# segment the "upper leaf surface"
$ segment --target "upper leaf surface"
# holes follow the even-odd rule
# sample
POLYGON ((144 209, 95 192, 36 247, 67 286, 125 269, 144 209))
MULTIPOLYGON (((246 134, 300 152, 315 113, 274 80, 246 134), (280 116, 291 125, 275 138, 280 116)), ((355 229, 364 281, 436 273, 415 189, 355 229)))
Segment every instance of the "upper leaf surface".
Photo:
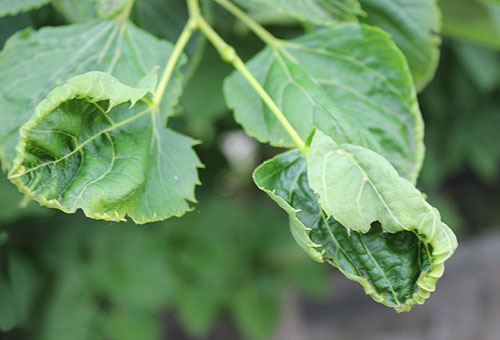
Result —
POLYGON ((51 1, 49 0, 0 0, 0 17, 8 15, 14 15, 19 13, 24 12, 41 7, 47 4, 51 1))
POLYGON ((441 41, 439 34, 441 30, 440 12, 436 0, 360 0, 361 6, 368 16, 360 18, 362 21, 380 27, 390 34, 397 45, 406 56, 410 68, 417 88, 422 89, 430 80, 433 76, 439 60, 439 45, 441 41))
POLYGON ((307 1, 299 0, 253 0, 247 1, 237 0, 244 6, 249 4, 261 5, 265 5, 279 10, 300 20, 320 25, 330 25, 336 21, 355 19, 356 16, 362 13, 358 0, 311 0, 307 1))
POLYGON ((151 107, 145 95, 154 88, 154 77, 148 76, 134 88, 123 84, 113 77, 101 72, 91 72, 70 78, 66 83, 50 92, 46 98, 36 107, 34 115, 21 129, 21 139, 17 148, 18 154, 9 178, 29 197, 48 207, 53 207, 71 213, 81 208, 88 217, 117 221, 123 220, 128 214, 137 224, 161 220, 173 216, 179 216, 190 209, 187 200, 194 201, 194 186, 199 183, 197 169, 201 164, 191 147, 195 141, 164 128, 158 111, 151 107))
MULTIPOLYGON (((171 54, 172 44, 162 41, 126 22, 112 21, 96 21, 88 24, 49 28, 44 28, 37 32, 28 29, 18 33, 8 40, 0 55, 0 120, 0 158, 4 167, 10 168, 15 155, 15 146, 18 140, 18 130, 33 114, 35 106, 47 95, 50 90, 59 85, 72 76, 90 71, 103 71, 111 74, 126 84, 135 84, 156 66, 164 64, 171 54)), ((177 103, 181 90, 181 75, 177 68, 172 76, 162 102, 161 113, 166 116, 172 112, 172 106, 177 103)))
POLYGON ((423 303, 434 288, 435 283, 442 273, 441 267, 429 262, 428 243, 418 238, 416 234, 408 231, 401 231, 394 233, 387 233, 378 224, 365 234, 353 230, 349 231, 332 217, 328 218, 321 208, 316 195, 311 188, 307 176, 307 165, 305 157, 296 150, 291 150, 263 163, 254 173, 254 180, 259 187, 289 213, 292 234, 300 246, 317 261, 329 263, 337 268, 350 279, 359 282, 370 296, 377 301, 394 308, 398 311, 408 311, 414 303, 423 303))
MULTIPOLYGON (((281 109, 291 124, 305 141, 315 126, 339 142, 361 145, 380 153, 391 162, 402 176, 415 180, 423 159, 423 126, 414 88, 406 61, 387 34, 376 28, 357 24, 343 24, 317 32, 289 42, 283 42, 274 47, 268 47, 249 62, 248 67, 281 109)), ((240 74, 235 73, 225 82, 225 95, 229 106, 235 109, 235 118, 244 128, 248 134, 254 136, 262 142, 268 142, 274 146, 293 147, 293 143, 285 130, 240 74)))

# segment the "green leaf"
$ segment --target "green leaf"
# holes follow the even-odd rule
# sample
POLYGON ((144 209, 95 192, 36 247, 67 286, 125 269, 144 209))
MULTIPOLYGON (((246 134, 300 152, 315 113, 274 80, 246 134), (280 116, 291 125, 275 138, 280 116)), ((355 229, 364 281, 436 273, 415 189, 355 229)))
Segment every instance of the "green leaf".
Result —
POLYGON ((392 307, 399 311, 408 311, 415 303, 422 304, 434 289, 435 281, 441 276, 443 268, 438 259, 428 256, 427 251, 433 248, 425 246, 429 243, 421 239, 414 232, 404 231, 389 233, 382 229, 380 224, 375 224, 368 233, 362 233, 355 230, 350 231, 333 218, 328 218, 321 208, 316 195, 309 185, 306 159, 298 150, 291 150, 263 163, 254 173, 254 179, 259 188, 264 191, 283 208, 288 212, 293 236, 302 248, 317 261, 326 262, 337 268, 348 278, 361 284, 366 293, 376 301, 392 307), (434 259, 432 263, 428 263, 430 258, 434 259))
POLYGON ((434 290, 436 280, 441 276, 444 269, 444 263, 453 253, 457 246, 456 237, 448 226, 442 222, 439 212, 426 202, 422 194, 409 182, 398 174, 388 161, 376 153, 363 147, 346 144, 340 146, 329 137, 318 131, 312 142, 308 162, 308 178, 312 189, 318 194, 320 205, 327 215, 333 217, 349 230, 366 233, 373 229, 373 223, 379 222, 383 231, 391 233, 406 231, 414 233, 429 249, 430 271, 420 277, 418 282, 430 291, 434 290))
MULTIPOLYGON (((343 24, 291 41, 284 41, 273 47, 268 47, 249 62, 248 67, 281 109, 293 127, 305 141, 315 126, 336 140, 364 146, 378 152, 391 161, 402 176, 415 180, 420 169, 423 156, 423 125, 412 80, 404 57, 387 34, 377 28, 356 24, 343 24)), ((235 110, 235 118, 244 128, 247 133, 262 142, 269 142, 272 146, 293 147, 293 142, 285 130, 240 74, 234 73, 225 82, 225 94, 228 105, 235 110)))
POLYGON ((102 18, 110 18, 115 16, 125 9, 126 6, 131 6, 134 0, 97 0, 96 7, 98 15, 102 18))
POLYGON ((351 20, 355 19, 357 15, 362 13, 358 0, 311 0, 307 1, 299 0, 254 0, 248 1, 238 0, 242 5, 247 7, 253 3, 254 4, 260 6, 264 5, 281 11, 302 21, 320 25, 333 25, 336 21, 351 20))
MULTIPOLYGON (((156 66, 165 64, 169 57, 173 48, 170 43, 158 39, 146 32, 139 29, 129 22, 113 21, 95 21, 89 24, 49 28, 44 28, 37 32, 28 29, 18 33, 8 40, 0 55, 0 86, 3 90, 0 94, 0 158, 4 167, 9 169, 16 154, 15 147, 18 141, 18 130, 32 115, 37 104, 47 96, 48 92, 72 76, 91 71, 103 71, 112 75, 127 84, 135 84, 156 66)), ((164 116, 174 113, 172 106, 176 104, 181 91, 182 81, 180 72, 177 67, 170 80, 160 110, 164 116)), ((185 63, 182 59, 179 66, 185 63)))
POLYGON ((95 0, 52 0, 52 4, 64 17, 68 22, 73 23, 83 23, 91 21, 98 18, 95 0))
POLYGON ((443 33, 453 38, 481 44, 489 48, 500 49, 500 3, 493 1, 463 0, 440 0, 439 5, 443 13, 443 33))
POLYGON ((51 0, 0 0, 0 18, 9 15, 14 15, 31 10, 39 8, 49 3, 51 0))
POLYGON ((441 30, 441 15, 436 0, 395 0, 391 1, 377 0, 360 0, 363 9, 368 15, 361 18, 362 21, 380 27, 390 34, 397 45, 405 55, 412 73, 417 89, 421 90, 432 78, 436 70, 439 58, 439 47, 441 40, 439 34, 441 30))
POLYGON ((8 271, 0 274, 0 331, 7 331, 15 327, 25 321, 35 304, 35 297, 39 282, 34 267, 26 258, 16 253, 13 253, 8 255, 8 271))
POLYGON ((277 294, 278 286, 273 282, 254 282, 243 287, 236 294, 233 307, 235 321, 247 339, 257 340, 258 339, 268 339, 273 330, 278 322, 280 309, 280 295, 277 294))
POLYGON ((145 96, 154 86, 155 76, 149 75, 134 88, 123 84, 113 77, 101 72, 91 72, 70 78, 65 84, 55 89, 36 107, 34 115, 21 129, 21 136, 10 178, 24 194, 45 206, 59 209, 71 214, 81 208, 88 217, 121 222, 128 214, 137 224, 162 220, 172 216, 180 216, 190 209, 188 201, 194 202, 194 186, 199 183, 197 169, 201 164, 191 147, 197 142, 163 127, 160 113, 145 96))
POLYGON ((34 203, 28 203, 24 201, 24 197, 17 189, 15 185, 10 182, 4 174, 0 171, 0 205, 3 209, 0 209, 0 225, 13 222, 22 217, 38 216, 47 214, 47 210, 34 203), (25 204, 29 204, 26 207, 25 204))

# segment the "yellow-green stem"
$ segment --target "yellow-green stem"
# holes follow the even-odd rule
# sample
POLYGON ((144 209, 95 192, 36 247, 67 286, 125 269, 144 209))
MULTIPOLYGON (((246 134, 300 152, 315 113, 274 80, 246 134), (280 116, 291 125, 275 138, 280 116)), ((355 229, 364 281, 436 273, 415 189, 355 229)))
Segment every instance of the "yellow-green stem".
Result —
MULTIPOLYGON (((290 136, 296 145, 303 153, 307 153, 307 147, 304 142, 271 97, 248 69, 245 64, 237 54, 234 48, 226 43, 210 25, 206 21, 202 16, 199 6, 198 0, 187 0, 190 16, 192 20, 196 20, 197 26, 200 30, 218 51, 224 61, 232 64, 235 69, 238 70, 249 83, 268 107, 280 123, 290 136)), ((273 44, 277 43, 276 39, 269 35, 273 39, 273 44)), ((228 1, 220 1, 226 5, 228 1)), ((270 39, 268 36, 266 39, 270 39)))
POLYGON ((251 18, 242 10, 231 2, 227 0, 213 0, 217 3, 223 7, 250 28, 260 39, 264 41, 267 45, 274 46, 278 45, 280 40, 275 37, 259 24, 251 18))
POLYGON ((182 53, 186 46, 193 33, 197 28, 197 22, 194 18, 190 18, 186 24, 175 45, 171 55, 166 65, 155 93, 153 100, 153 105, 157 106, 160 104, 164 94, 169 81, 182 54, 182 53))

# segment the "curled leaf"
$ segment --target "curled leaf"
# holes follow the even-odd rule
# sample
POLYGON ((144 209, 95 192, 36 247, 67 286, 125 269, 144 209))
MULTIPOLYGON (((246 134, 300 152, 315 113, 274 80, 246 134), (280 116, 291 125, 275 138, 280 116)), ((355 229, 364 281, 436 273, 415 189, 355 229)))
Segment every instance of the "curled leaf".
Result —
POLYGON ((188 201, 194 202, 194 186, 199 183, 197 169, 201 164, 191 147, 197 142, 162 126, 162 120, 156 107, 151 105, 147 95, 154 87, 156 76, 152 74, 148 75, 135 87, 126 86, 110 75, 100 72, 89 72, 70 79, 63 85, 51 91, 45 99, 36 107, 34 115, 21 129, 16 158, 9 177, 24 194, 46 206, 56 208, 71 213, 81 208, 88 217, 116 221, 124 220, 128 214, 136 223, 146 223, 165 219, 171 216, 179 216, 190 209, 188 201))
POLYGON ((414 304, 422 304, 434 289, 435 283, 442 274, 444 258, 438 258, 436 252, 431 253, 433 247, 416 233, 404 230, 388 233, 381 224, 375 223, 367 233, 348 229, 332 217, 328 217, 321 207, 316 195, 309 185, 306 158, 296 150, 291 150, 263 163, 254 173, 254 179, 258 187, 265 192, 289 214, 292 234, 299 245, 316 261, 328 263, 336 267, 348 278, 361 284, 366 293, 376 301, 394 308, 399 312, 410 310, 414 304))

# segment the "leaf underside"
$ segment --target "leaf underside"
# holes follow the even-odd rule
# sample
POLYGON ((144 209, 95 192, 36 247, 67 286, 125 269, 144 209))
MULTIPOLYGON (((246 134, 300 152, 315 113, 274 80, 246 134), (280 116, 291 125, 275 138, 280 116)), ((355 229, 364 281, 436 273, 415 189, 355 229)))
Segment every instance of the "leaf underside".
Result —
MULTIPOLYGON (((401 175, 415 181, 423 159, 423 126, 414 88, 405 59, 387 34, 376 28, 357 24, 340 24, 294 40, 284 42, 274 48, 268 47, 248 63, 249 69, 270 95, 302 138, 307 139, 315 126, 339 142, 361 145, 376 151, 391 161, 401 175)), ((225 94, 228 105, 234 109, 236 119, 249 135, 256 137, 259 141, 282 147, 294 147, 293 142, 278 121, 254 92, 240 74, 234 73, 225 82, 225 94)))
POLYGON ((145 93, 152 90, 151 81, 143 82, 136 88, 124 85, 115 78, 101 72, 91 72, 71 78, 63 85, 55 89, 37 106, 34 116, 22 127, 20 143, 17 148, 18 154, 9 178, 29 197, 48 207, 58 208, 70 214, 81 208, 88 217, 116 221, 124 220, 128 214, 137 224, 162 220, 172 216, 180 216, 190 209, 188 201, 194 202, 194 186, 199 183, 197 169, 201 164, 191 147, 197 142, 163 127, 159 111, 150 106, 145 93))
POLYGON ((375 300, 396 309, 398 312, 410 310, 411 306, 417 303, 421 305, 434 289, 436 280, 442 275, 443 259, 434 257, 432 246, 414 232, 404 231, 389 233, 377 222, 373 223, 370 230, 365 233, 348 229, 332 217, 328 217, 322 210, 315 194, 309 185, 306 160, 296 149, 277 156, 261 165, 254 173, 254 180, 259 187, 289 213, 292 233, 301 247, 317 261, 329 263, 339 269, 347 278, 359 282, 367 293, 375 300))

